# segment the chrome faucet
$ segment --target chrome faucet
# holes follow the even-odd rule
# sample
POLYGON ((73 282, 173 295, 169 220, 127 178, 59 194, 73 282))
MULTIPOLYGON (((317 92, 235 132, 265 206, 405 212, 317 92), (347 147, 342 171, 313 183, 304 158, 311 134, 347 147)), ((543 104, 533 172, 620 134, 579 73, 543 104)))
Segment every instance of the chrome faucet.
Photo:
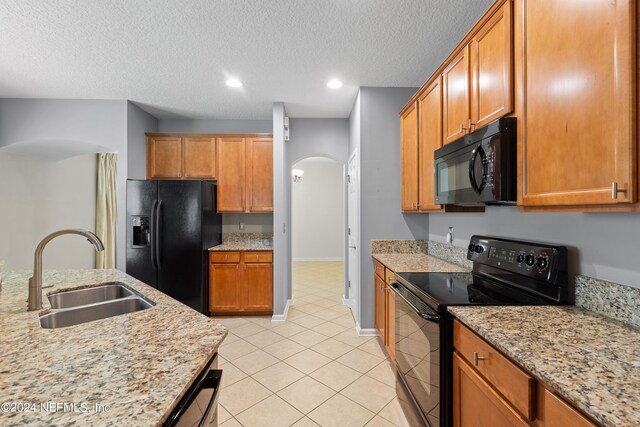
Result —
POLYGON ((83 236, 95 247, 96 251, 104 251, 104 246, 101 240, 93 233, 89 231, 81 229, 64 229, 50 234, 41 241, 36 248, 34 256, 34 266, 33 275, 29 280, 28 311, 38 310, 42 308, 42 255, 45 247, 50 241, 59 236, 69 234, 75 234, 83 236))

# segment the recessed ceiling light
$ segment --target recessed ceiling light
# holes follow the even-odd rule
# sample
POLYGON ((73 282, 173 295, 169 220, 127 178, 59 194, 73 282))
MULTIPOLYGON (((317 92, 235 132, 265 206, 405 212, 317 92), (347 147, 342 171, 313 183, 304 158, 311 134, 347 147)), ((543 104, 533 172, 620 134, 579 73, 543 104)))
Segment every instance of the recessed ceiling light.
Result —
POLYGON ((229 79, 224 83, 228 86, 234 88, 242 87, 243 86, 242 82, 236 79, 229 79))
POLYGON ((337 89, 342 87, 343 85, 343 84, 340 80, 334 79, 332 80, 331 80, 327 83, 327 87, 333 89, 337 89))

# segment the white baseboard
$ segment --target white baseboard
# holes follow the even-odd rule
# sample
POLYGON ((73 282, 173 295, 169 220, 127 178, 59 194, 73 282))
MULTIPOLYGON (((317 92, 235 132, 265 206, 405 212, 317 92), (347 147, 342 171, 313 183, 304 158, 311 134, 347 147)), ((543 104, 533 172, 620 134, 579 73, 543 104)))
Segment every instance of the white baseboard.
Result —
POLYGON ((286 319, 288 312, 289 308, 294 305, 294 300, 292 299, 288 299, 283 314, 273 315, 272 316, 272 322, 274 322, 281 323, 286 321, 286 319))
POLYGON ((295 262, 327 262, 344 261, 344 257, 329 257, 327 258, 293 258, 292 261, 295 262))
POLYGON ((346 306, 353 310, 353 309, 355 305, 355 300, 353 299, 348 299, 343 296, 342 299, 342 304, 346 306))
POLYGON ((362 336, 377 336, 377 332, 376 329, 362 329, 357 321, 356 320, 356 325, 355 327, 357 335, 362 336))

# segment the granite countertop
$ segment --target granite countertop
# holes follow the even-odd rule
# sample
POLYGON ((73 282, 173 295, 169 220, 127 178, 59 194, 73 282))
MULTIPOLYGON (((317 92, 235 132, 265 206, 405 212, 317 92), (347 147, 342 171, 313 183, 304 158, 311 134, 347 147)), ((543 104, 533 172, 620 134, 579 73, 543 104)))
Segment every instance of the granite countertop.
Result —
POLYGON ((214 321, 118 270, 64 270, 60 271, 45 271, 43 283, 55 286, 43 289, 43 309, 51 308, 45 294, 62 289, 114 281, 124 282, 154 302, 156 306, 141 311, 60 329, 44 329, 39 326, 38 311, 27 312, 28 277, 31 271, 5 272, 0 298, 0 377, 1 403, 12 402, 35 404, 35 408, 20 412, 0 411, 0 425, 160 425, 173 409, 227 334, 227 330, 214 321), (56 412, 44 412, 39 404, 51 403, 58 404, 76 404, 76 412, 60 409, 56 412), (109 411, 94 412, 95 404, 108 405, 109 411))
POLYGON ((463 267, 423 253, 373 253, 372 256, 394 272, 466 272, 470 270, 463 267))
POLYGON ((449 307, 449 311, 465 324, 578 408, 606 426, 640 426, 640 329, 577 307, 538 306, 516 307, 500 307, 475 306, 471 307, 449 307))
POLYGON ((223 235, 223 244, 209 248, 210 251, 244 251, 263 250, 268 251, 273 250, 273 238, 272 234, 260 233, 231 233, 223 235))

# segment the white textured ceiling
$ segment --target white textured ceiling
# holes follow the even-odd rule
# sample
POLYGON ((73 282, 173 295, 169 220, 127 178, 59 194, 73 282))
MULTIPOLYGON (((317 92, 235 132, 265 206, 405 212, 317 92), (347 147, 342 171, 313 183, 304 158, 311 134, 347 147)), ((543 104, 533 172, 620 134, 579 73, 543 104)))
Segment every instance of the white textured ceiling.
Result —
POLYGON ((359 86, 419 86, 441 62, 471 26, 490 7, 491 0, 110 0, 0 0, 0 97, 106 99, 131 99, 158 117, 270 119, 274 100, 284 102, 291 117, 348 117, 359 86), (233 90, 223 83, 229 77, 237 77, 245 83, 243 88, 233 90), (345 84, 341 90, 330 90, 325 85, 330 78, 340 78, 345 84))

